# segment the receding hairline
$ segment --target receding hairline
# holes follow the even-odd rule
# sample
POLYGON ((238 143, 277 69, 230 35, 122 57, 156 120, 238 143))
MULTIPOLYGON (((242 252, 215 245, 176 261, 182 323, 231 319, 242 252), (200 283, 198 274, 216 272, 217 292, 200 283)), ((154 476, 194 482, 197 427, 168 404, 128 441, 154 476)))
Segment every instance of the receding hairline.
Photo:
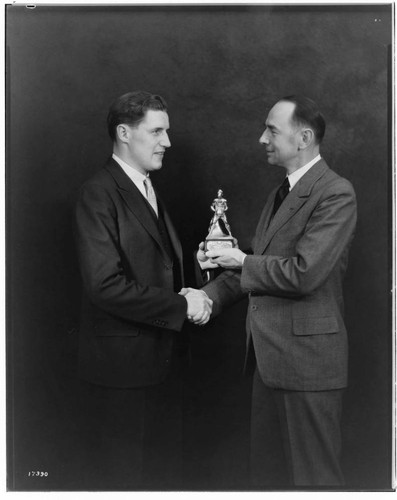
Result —
POLYGON ((278 100, 280 101, 275 102, 268 112, 268 116, 266 122, 266 123, 269 128, 274 128, 278 129, 279 127, 272 123, 268 123, 268 119, 271 112, 277 105, 283 103, 287 104, 291 104, 292 106, 291 114, 289 118, 289 123, 297 127, 299 126, 298 120, 294 119, 294 115, 296 108, 296 103, 293 102, 288 100, 282 99, 278 100))
POLYGON ((296 128, 296 129, 307 128, 308 128, 314 132, 313 128, 310 124, 309 122, 299 119, 296 115, 296 111, 298 104, 298 103, 288 99, 283 98, 281 99, 275 103, 273 107, 280 103, 292 104, 292 110, 289 119, 290 124, 296 128))

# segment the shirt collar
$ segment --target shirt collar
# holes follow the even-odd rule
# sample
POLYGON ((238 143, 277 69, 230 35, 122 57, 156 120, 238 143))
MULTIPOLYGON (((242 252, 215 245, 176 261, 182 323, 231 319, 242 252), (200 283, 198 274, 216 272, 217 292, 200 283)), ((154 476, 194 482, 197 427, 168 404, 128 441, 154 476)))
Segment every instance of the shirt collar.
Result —
POLYGON ((112 157, 122 168, 127 175, 132 180, 137 184, 137 183, 144 182, 145 180, 149 175, 147 174, 145 175, 138 171, 133 167, 124 161, 114 153, 113 152, 112 157))
POLYGON ((289 181, 290 187, 290 192, 292 189, 305 173, 316 163, 321 159, 321 155, 319 153, 316 157, 306 164, 295 171, 291 174, 287 176, 289 181))

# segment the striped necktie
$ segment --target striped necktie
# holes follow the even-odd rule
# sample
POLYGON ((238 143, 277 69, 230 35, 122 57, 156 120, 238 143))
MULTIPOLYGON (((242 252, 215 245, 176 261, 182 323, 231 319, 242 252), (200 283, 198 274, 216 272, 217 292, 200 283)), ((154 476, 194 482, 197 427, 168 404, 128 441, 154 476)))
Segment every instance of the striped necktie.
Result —
POLYGON ((158 217, 158 209, 156 197, 151 180, 150 179, 148 175, 144 181, 144 183, 146 191, 147 199, 155 212, 158 217))

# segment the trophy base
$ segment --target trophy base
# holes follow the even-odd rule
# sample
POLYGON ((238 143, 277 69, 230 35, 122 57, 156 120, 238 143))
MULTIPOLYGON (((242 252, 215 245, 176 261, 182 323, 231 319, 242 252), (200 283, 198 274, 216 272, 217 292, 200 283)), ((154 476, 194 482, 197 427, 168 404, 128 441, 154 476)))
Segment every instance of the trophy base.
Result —
POLYGON ((234 244, 233 238, 221 238, 217 239, 206 239, 205 242, 205 251, 214 250, 218 250, 224 248, 233 248, 234 244))

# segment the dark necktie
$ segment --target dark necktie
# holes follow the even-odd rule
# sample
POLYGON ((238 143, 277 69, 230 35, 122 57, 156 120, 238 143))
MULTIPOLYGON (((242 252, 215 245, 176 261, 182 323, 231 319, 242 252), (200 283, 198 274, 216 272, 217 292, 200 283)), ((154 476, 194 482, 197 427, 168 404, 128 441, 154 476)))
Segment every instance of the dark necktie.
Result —
POLYGON ((273 209, 273 217, 277 211, 286 197, 288 195, 290 186, 289 182, 288 177, 286 177, 277 192, 275 197, 273 209))

